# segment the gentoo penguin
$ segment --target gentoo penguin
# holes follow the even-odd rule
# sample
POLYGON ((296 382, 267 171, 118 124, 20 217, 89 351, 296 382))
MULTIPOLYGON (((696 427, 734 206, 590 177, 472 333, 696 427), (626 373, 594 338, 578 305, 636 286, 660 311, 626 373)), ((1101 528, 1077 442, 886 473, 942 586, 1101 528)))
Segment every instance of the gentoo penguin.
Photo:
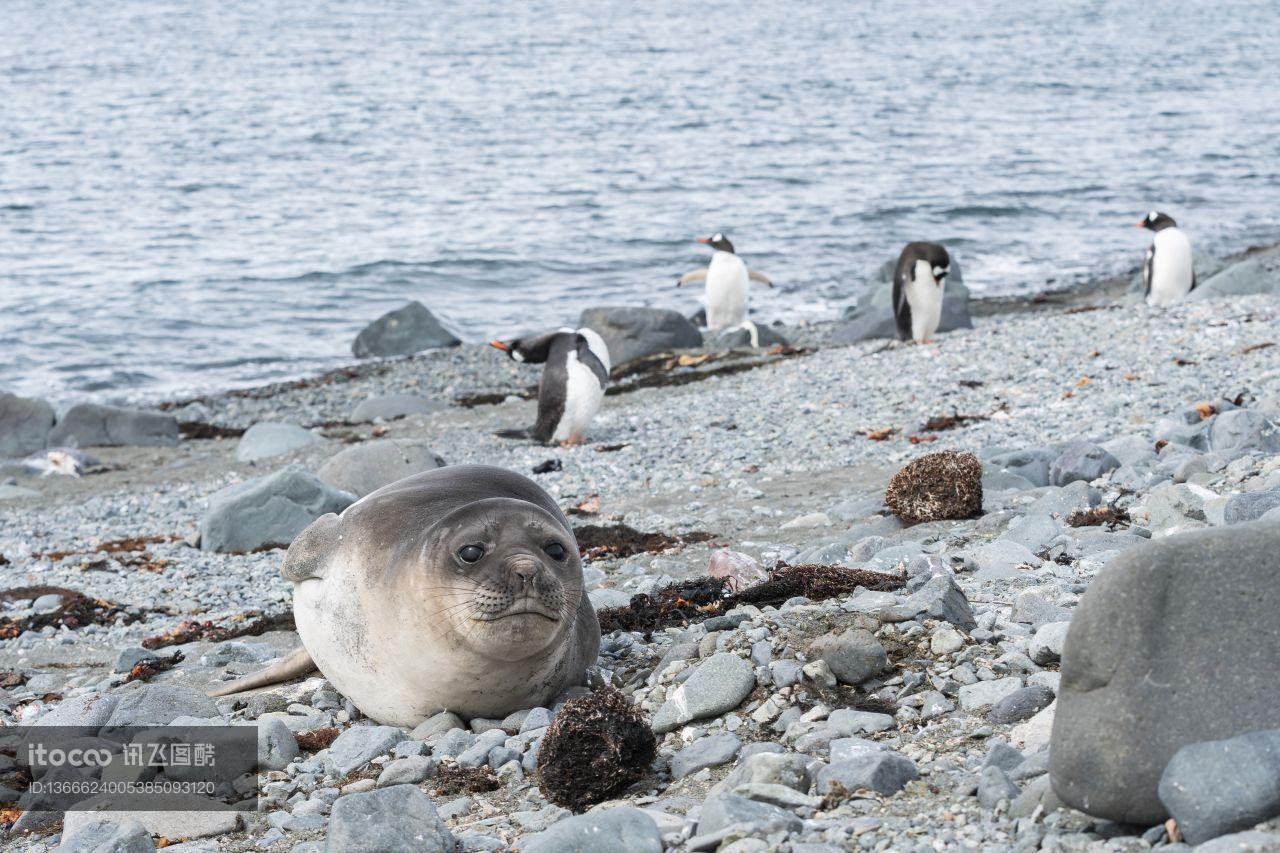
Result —
POLYGON ((928 343, 940 324, 946 277, 949 273, 950 261, 949 254, 943 246, 928 242, 912 242, 905 246, 898 259, 893 284, 893 306, 899 340, 913 340, 917 343, 928 343))
POLYGON ((492 346, 503 351, 514 361, 528 363, 546 363, 539 385, 537 419, 532 429, 499 432, 504 437, 530 437, 542 443, 579 444, 584 441, 586 429, 600 408, 611 367, 607 346, 599 334, 589 328, 571 329, 566 328, 532 338, 490 342, 492 346))
POLYGON ((707 328, 712 331, 734 328, 746 328, 752 334, 752 346, 758 346, 758 332, 748 318, 749 280, 773 286, 772 282, 765 276, 755 271, 748 271, 746 264, 735 252, 731 240, 718 232, 709 237, 698 238, 697 242, 708 246, 714 250, 709 267, 687 273, 678 280, 677 286, 705 280, 705 309, 707 328))
POLYGON ((1197 284, 1194 271, 1192 251, 1189 239, 1169 215, 1152 210, 1135 226, 1149 229, 1155 233, 1152 244, 1146 251, 1143 267, 1143 278, 1147 303, 1152 306, 1165 306, 1173 304, 1185 297, 1197 284))

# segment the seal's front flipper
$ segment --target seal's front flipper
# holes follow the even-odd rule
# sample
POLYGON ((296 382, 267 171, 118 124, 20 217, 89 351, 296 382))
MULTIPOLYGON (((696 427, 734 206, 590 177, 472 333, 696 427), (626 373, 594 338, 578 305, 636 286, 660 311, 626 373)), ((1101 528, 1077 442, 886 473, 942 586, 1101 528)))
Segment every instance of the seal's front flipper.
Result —
POLYGON ((219 697, 267 686, 301 677, 318 668, 305 648, 301 647, 261 671, 220 685, 208 691, 207 695, 211 697, 219 697))
POLYGON ((342 521, 339 515, 329 513, 315 520, 294 539, 287 552, 281 568, 281 574, 284 579, 297 583, 310 578, 323 577, 327 558, 331 556, 339 540, 342 521))

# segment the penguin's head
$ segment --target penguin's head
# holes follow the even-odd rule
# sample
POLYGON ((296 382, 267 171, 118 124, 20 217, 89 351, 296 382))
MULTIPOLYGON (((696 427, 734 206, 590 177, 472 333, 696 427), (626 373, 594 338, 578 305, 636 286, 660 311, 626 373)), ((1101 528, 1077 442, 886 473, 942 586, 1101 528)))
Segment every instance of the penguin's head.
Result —
POLYGON ((506 353, 510 359, 518 362, 522 362, 526 361, 526 357, 523 351, 523 344, 520 339, 516 339, 509 342, 505 342, 496 340, 490 342, 490 346, 506 353))
POLYGON ((723 251, 733 253, 735 248, 726 236, 719 232, 717 232, 709 237, 703 237, 697 238, 697 242, 706 245, 718 251, 723 251))
POLYGON ((1176 227, 1176 223, 1173 218, 1164 213, 1152 210, 1148 213, 1144 219, 1135 224, 1137 228, 1140 227, 1155 231, 1159 231, 1165 228, 1172 227, 1176 227))

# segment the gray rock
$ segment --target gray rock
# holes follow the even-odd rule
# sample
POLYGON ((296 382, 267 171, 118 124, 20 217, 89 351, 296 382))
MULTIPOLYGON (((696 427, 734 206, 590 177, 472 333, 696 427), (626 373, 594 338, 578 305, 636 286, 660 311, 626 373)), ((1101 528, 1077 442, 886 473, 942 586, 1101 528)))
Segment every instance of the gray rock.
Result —
POLYGON ((1223 412, 1213 418, 1209 433, 1209 444, 1213 451, 1225 453, 1233 457, 1249 452, 1280 453, 1280 428, 1261 413, 1246 409, 1237 409, 1223 412))
POLYGON ((1091 482, 1119 467, 1121 463, 1117 458, 1098 445, 1082 441, 1078 441, 1073 443, 1050 464, 1050 481, 1053 486, 1064 486, 1075 481, 1091 482))
POLYGON ((827 720, 828 725, 836 729, 842 736, 847 737, 865 733, 870 734, 886 731, 896 728, 896 722, 891 715, 844 708, 832 711, 827 720))
POLYGON ((258 763, 259 769, 265 771, 281 771, 301 754, 294 734, 283 721, 277 718, 268 718, 259 721, 257 725, 258 763))
POLYGON ((1271 249, 1253 255, 1226 267, 1215 274, 1199 280, 1197 287, 1187 296, 1187 300, 1201 300, 1227 296, 1237 296, 1253 294, 1272 294, 1280 292, 1280 254, 1271 249))
POLYGON ((110 728, 132 726, 165 725, 179 717, 222 718, 214 701, 198 690, 178 684, 160 683, 156 684, 145 684, 120 696, 105 725, 110 728))
MULTIPOLYGON (((710 794, 728 793, 740 786, 748 784, 760 784, 783 785, 803 793, 808 791, 812 782, 811 764, 814 760, 806 755, 776 751, 764 751, 766 744, 753 744, 743 750, 743 755, 739 762, 726 778, 712 788, 710 794), (751 751, 758 748, 762 751, 751 751)), ((781 749, 775 745, 767 745, 771 749, 781 749)))
POLYGON ((1224 520, 1226 524, 1233 524, 1252 521, 1260 518, 1269 511, 1280 506, 1280 489, 1267 491, 1243 493, 1230 495, 1227 500, 1224 511, 1224 520))
MULTIPOLYGON (((1260 831, 1246 831, 1220 837, 1194 847, 1195 853, 1280 853, 1280 834, 1260 831)), ((1174 850, 1172 845, 1161 849, 1174 850)))
POLYGON ((991 708, 988 717, 994 724, 1013 724, 1028 719, 1053 702, 1055 696, 1054 691, 1042 685, 1032 685, 1023 687, 999 700, 991 708))
POLYGON ((260 422, 252 425, 240 438, 237 446, 236 457, 239 461, 246 462, 280 455, 301 447, 316 443, 321 440, 308 430, 296 424, 277 422, 260 422))
POLYGON ((373 726, 355 726, 344 731, 335 739, 329 748, 328 757, 338 775, 344 775, 369 763, 373 758, 388 752, 398 743, 406 738, 405 734, 397 727, 377 725, 373 726))
POLYGON ((434 758, 421 755, 413 755, 398 758, 388 763, 379 775, 376 783, 378 788, 383 788, 403 784, 417 784, 434 775, 438 764, 434 758))
POLYGON ((77 836, 88 824, 101 820, 109 820, 122 824, 136 822, 150 835, 172 838, 196 839, 235 832, 241 825, 241 814, 233 810, 211 810, 208 798, 198 794, 165 794, 165 804, 169 811, 129 810, 128 795, 110 793, 96 795, 77 802, 75 810, 66 812, 64 820, 64 835, 77 836))
POLYGON ((1031 482, 1034 486, 1041 487, 1050 485, 1050 465, 1060 455, 1049 448, 1034 448, 1024 450, 1002 453, 987 459, 984 464, 984 468, 989 467, 1023 477, 1031 482))
POLYGON ((0 484, 0 501, 25 499, 39 496, 40 492, 29 488, 7 484, 0 484))
POLYGON ((461 730, 466 727, 461 718, 452 712, 444 711, 426 719, 411 731, 410 737, 415 740, 427 740, 453 730, 461 730))
POLYGON ((985 808, 994 809, 1001 800, 1013 803, 1021 792, 1018 788, 1010 779, 1005 771, 996 765, 987 765, 982 771, 979 778, 977 794, 980 804, 985 808))
POLYGON ((176 419, 169 415, 125 409, 90 403, 74 405, 49 433, 47 439, 47 446, 67 445, 80 447, 101 446, 172 446, 177 444, 179 437, 179 427, 176 419))
POLYGON ((45 400, 24 398, 8 393, 0 392, 0 458, 24 456, 46 448, 48 436, 55 423, 54 409, 45 400))
POLYGON ((1065 644, 1070 622, 1063 621, 1046 624, 1038 628, 1028 646, 1028 655, 1036 663, 1042 666, 1052 663, 1060 659, 1065 644))
POLYGON ((600 307, 583 310, 578 326, 593 329, 603 338, 615 366, 646 356, 675 349, 698 348, 703 344, 701 333, 691 322, 677 312, 665 309, 633 307, 600 307))
POLYGON ((444 460, 424 445, 389 439, 381 439, 348 447, 331 458, 319 469, 318 476, 321 481, 337 489, 362 497, 386 485, 409 476, 444 466, 444 460))
POLYGON ((1043 562, 1026 547, 1016 542, 1005 540, 997 540, 977 547, 966 555, 966 559, 975 572, 974 579, 984 582, 1010 579, 1018 575, 1020 567, 1038 567, 1043 562))
POLYGON ((915 763, 899 753, 887 750, 864 750, 848 758, 832 762, 818 772, 816 790, 818 794, 824 795, 830 792, 833 783, 838 782, 848 790, 867 789, 886 795, 897 793, 909 782, 917 779, 919 775, 915 763))
POLYGON ((340 797, 333 806, 325 846, 326 853, 454 853, 457 841, 440 818, 430 798, 414 785, 401 785, 340 797))
POLYGON ((462 342, 441 325, 435 316, 417 300, 383 315, 364 328, 357 336, 351 347, 356 358, 388 357, 408 355, 428 349, 457 346, 462 342))
POLYGON ((753 665, 733 653, 721 652, 713 655, 700 664, 689 678, 672 692, 653 717, 652 727, 655 732, 662 734, 693 720, 720 715, 736 708, 754 688, 756 683, 753 665))
POLYGON ((156 849, 151 836, 141 824, 133 820, 119 821, 109 817, 94 817, 75 826, 74 831, 64 833, 57 853, 149 853, 156 849))
POLYGON ((1280 634, 1274 630, 1276 612, 1280 612, 1280 528, 1263 520, 1226 528, 1191 532, 1153 541, 1117 556, 1084 594, 1073 618, 1062 657, 1062 676, 1053 730, 1051 760, 1054 788, 1066 803, 1100 817, 1151 826, 1168 816, 1156 793, 1159 776, 1178 749, 1191 743, 1229 738, 1248 731, 1280 727, 1280 703, 1275 702, 1275 685, 1280 679, 1280 634))
POLYGON ((1063 532, 1063 525, 1048 514, 1025 515, 1015 520, 1000 538, 1021 545, 1033 554, 1040 552, 1057 536, 1063 532))
POLYGON ((1280 815, 1280 730, 1250 732, 1234 738, 1189 744, 1180 748, 1163 771, 1157 790, 1159 797, 1188 843, 1197 844, 1226 834, 1248 829, 1264 821, 1280 815))
POLYGON ((91 692, 63 700, 48 713, 35 722, 34 726, 55 726, 95 728, 105 725, 118 704, 119 698, 114 694, 103 692, 91 692))
POLYGON ((158 656, 157 652, 140 647, 131 646, 123 649, 118 653, 112 670, 117 673, 128 673, 138 664, 144 661, 153 660, 158 656))
POLYGON ((1053 487, 1027 508, 1027 512, 1033 514, 1047 514, 1065 518, 1075 511, 1097 506, 1101 500, 1101 492, 1082 481, 1076 481, 1064 487, 1053 487))
POLYGON ((664 847, 661 833, 653 818, 640 809, 628 807, 620 807, 576 816, 559 821, 543 832, 522 840, 520 844, 521 853, 662 853, 664 847))
POLYGON ((1023 754, 1003 740, 993 738, 988 741, 988 750, 983 762, 982 767, 995 766, 1005 771, 1010 771, 1022 764, 1024 760, 1023 754))
POLYGON ((1041 808, 1046 813, 1062 808, 1063 803, 1053 788, 1048 775, 1044 775, 1029 782, 1020 794, 1011 805, 1009 811, 1009 816, 1015 819, 1029 817, 1034 814, 1037 808, 1041 808))
POLYGON ((1161 485, 1151 490, 1146 499, 1147 523, 1152 531, 1164 531, 1185 526, 1199 522, 1201 527, 1207 518, 1205 512, 1207 502, 1217 497, 1215 493, 1201 486, 1190 483, 1161 485))
POLYGON ((809 658, 824 660, 837 679, 845 684, 856 685, 887 671, 889 666, 886 652, 871 632, 861 628, 851 628, 839 634, 828 634, 818 638, 811 643, 809 649, 809 658))
MULTIPOLYGON (((734 348, 743 348, 751 346, 751 336, 749 330, 742 328, 734 328, 721 333, 715 338, 716 346, 734 348)), ((763 323, 756 323, 757 336, 757 346, 763 348, 778 346, 788 346, 789 343, 785 337, 772 327, 763 323)))
POLYGON ((705 835, 736 826, 749 827, 755 835, 779 830, 798 831, 803 828, 803 821, 791 812, 770 804, 755 801, 732 794, 720 794, 707 798, 701 808, 697 830, 697 835, 705 835))
POLYGON ((992 707, 1005 698, 1016 693, 1023 685, 1019 678, 1012 676, 989 681, 981 681, 961 686, 958 692, 958 697, 961 707, 968 711, 977 711, 992 707))
POLYGON ((355 406, 350 417, 353 422, 359 423, 377 420, 389 421, 417 414, 427 414, 448 409, 446 404, 409 394, 390 394, 367 398, 355 406))
POLYGON ((721 732, 701 738, 675 754, 670 763, 672 780, 679 780, 704 768, 718 766, 732 761, 741 749, 741 740, 734 734, 727 732, 721 732))
POLYGON ((934 575, 921 587, 903 602, 880 614, 883 618, 904 620, 932 619, 945 621, 964 631, 970 631, 977 627, 976 617, 966 597, 950 573, 934 575))
POLYGON ((212 496, 209 509, 200 523, 200 546, 203 550, 227 553, 247 552, 270 546, 286 546, 315 519, 328 513, 339 513, 356 500, 354 495, 330 487, 299 466, 291 465, 268 476, 225 488, 212 496))

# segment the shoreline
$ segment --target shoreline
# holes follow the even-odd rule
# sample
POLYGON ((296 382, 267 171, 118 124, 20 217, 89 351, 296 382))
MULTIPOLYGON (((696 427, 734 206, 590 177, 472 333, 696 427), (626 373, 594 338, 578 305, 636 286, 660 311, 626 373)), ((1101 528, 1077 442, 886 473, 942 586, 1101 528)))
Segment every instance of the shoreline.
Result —
MULTIPOLYGON (((638 808, 661 824, 670 849, 683 851, 711 812, 716 786, 749 763, 740 750, 772 750, 835 766, 841 708, 889 710, 864 737, 913 764, 920 778, 894 794, 830 802, 800 791, 782 807, 792 844, 916 849, 921 832, 955 846, 1006 848, 1027 832, 1048 843, 1103 839, 1106 823, 1054 804, 1047 790, 1047 709, 1007 722, 974 695, 983 689, 1058 690, 1058 661, 1032 648, 1044 625, 1069 622, 1089 585, 1121 551, 1185 530, 1222 527, 1212 508, 1241 494, 1280 488, 1276 454, 1254 448, 1232 458, 1189 445, 1211 422, 1202 413, 1244 409, 1280 418, 1280 296, 1257 295, 1188 301, 1173 308, 1083 311, 1059 304, 1003 314, 975 313, 974 328, 940 335, 935 346, 906 346, 877 341, 823 347, 819 327, 792 342, 812 350, 796 356, 724 355, 725 367, 753 357, 765 364, 688 383, 644 387, 607 397, 584 447, 552 448, 495 438, 492 432, 531 423, 535 404, 514 394, 536 383, 539 372, 471 345, 351 368, 323 377, 187 402, 170 413, 224 426, 274 420, 314 424, 311 442, 256 460, 240 460, 238 437, 187 439, 172 447, 95 448, 108 470, 79 478, 19 476, 36 496, 0 502, 0 550, 11 585, 66 588, 122 606, 124 618, 71 628, 29 629, 0 642, 0 670, 14 670, 25 683, 0 692, 0 721, 30 721, 89 694, 145 697, 158 688, 184 690, 187 714, 240 722, 280 720, 294 732, 364 727, 321 677, 270 688, 255 701, 219 700, 214 709, 193 697, 211 683, 250 671, 297 642, 290 632, 174 643, 186 660, 145 680, 117 686, 116 662, 192 619, 227 627, 288 610, 292 590, 279 574, 282 549, 227 553, 196 548, 200 526, 220 490, 294 466, 314 474, 344 453, 362 454, 382 440, 440 455, 447 464, 490 463, 529 475, 580 525, 621 525, 667 537, 667 547, 625 555, 602 553, 584 560, 584 584, 596 606, 625 604, 635 594, 706 574, 713 552, 725 546, 766 567, 779 560, 901 574, 927 563, 952 578, 973 612, 973 625, 922 615, 898 622, 876 615, 905 605, 913 591, 865 592, 741 611, 726 622, 605 635, 599 664, 647 717, 655 716, 683 680, 719 652, 753 661, 752 693, 733 708, 660 735, 655 769, 606 805, 638 808), (904 464, 939 449, 975 453, 983 463, 983 515, 904 527, 885 506, 886 485, 904 464), (865 619, 895 667, 881 677, 831 690, 807 675, 784 685, 814 641, 853 623, 865 619), (1039 472, 996 461, 1022 453, 1044 460, 1080 440, 1098 444, 1124 463, 1087 484, 1047 485, 1039 472), (413 393, 441 406, 394 421, 353 423, 351 408, 373 395, 413 393), (1014 798, 998 809, 976 795, 988 753, 1017 751, 1014 798), (1071 513, 1092 506, 1124 508, 1131 519, 1113 525, 1073 527, 1071 513), (733 735, 734 754, 676 779, 672 769, 733 735), (451 404, 458 396, 500 391, 504 401, 470 408, 451 404), (1167 496, 1200 496, 1196 507, 1167 496)), ((378 758, 347 775, 310 747, 270 778, 261 812, 216 835, 217 851, 287 853, 300 844, 323 843, 342 797, 367 789, 400 757, 378 758)), ((502 783, 493 793, 429 794, 447 826, 475 851, 522 843, 570 818, 535 785, 536 738, 509 739, 520 759, 492 768, 502 783)), ((15 850, 48 853, 40 836, 8 839, 15 850)), ((36 607, 9 602, 0 616, 30 619, 36 607)), ((434 759, 447 753, 440 734, 419 742, 434 759)), ((451 739, 474 744, 482 734, 454 728, 451 739)))

